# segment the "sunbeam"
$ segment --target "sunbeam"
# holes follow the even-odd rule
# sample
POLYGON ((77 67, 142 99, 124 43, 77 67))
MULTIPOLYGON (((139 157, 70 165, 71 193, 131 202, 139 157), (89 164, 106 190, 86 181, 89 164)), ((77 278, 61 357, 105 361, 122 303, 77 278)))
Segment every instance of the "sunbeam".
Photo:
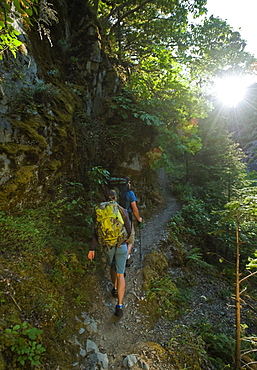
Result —
POLYGON ((232 107, 236 107, 244 98, 248 87, 252 82, 252 78, 249 76, 240 77, 232 76, 234 77, 229 77, 217 79, 215 83, 215 89, 214 87, 216 97, 220 103, 225 106, 232 107))

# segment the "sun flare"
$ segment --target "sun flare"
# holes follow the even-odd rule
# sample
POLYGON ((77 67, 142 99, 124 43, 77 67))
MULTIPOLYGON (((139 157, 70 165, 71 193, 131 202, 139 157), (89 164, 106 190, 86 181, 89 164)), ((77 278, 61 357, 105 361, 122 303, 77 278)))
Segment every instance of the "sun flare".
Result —
POLYGON ((247 88, 251 83, 248 76, 241 77, 237 77, 233 76, 235 77, 230 77, 219 79, 216 80, 215 85, 215 94, 217 98, 221 103, 221 104, 232 107, 235 107, 243 100, 246 93, 247 88))

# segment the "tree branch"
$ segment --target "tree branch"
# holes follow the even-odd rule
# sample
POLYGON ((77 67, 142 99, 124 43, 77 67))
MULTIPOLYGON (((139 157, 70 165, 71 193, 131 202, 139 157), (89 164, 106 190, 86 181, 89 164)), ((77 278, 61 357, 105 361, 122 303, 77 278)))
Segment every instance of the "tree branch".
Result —
POLYGON ((239 283, 240 283, 252 276, 256 274, 257 272, 257 271, 256 271, 252 273, 240 280, 239 283))
MULTIPOLYGON (((111 28, 112 29, 116 28, 119 23, 120 22, 129 15, 136 12, 137 11, 142 8, 148 3, 149 3, 153 2, 149 0, 146 0, 133 9, 130 10, 123 14, 120 18, 111 28)), ((109 19, 116 13, 121 10, 128 5, 130 5, 130 1, 128 1, 124 3, 113 9, 105 19, 104 22, 105 25, 109 19)))

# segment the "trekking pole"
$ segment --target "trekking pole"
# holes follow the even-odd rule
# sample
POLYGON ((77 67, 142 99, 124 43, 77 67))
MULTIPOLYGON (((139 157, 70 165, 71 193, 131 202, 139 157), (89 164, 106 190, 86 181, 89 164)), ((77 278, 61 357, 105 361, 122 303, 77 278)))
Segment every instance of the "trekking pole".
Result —
POLYGON ((138 224, 139 228, 139 248, 140 260, 139 265, 140 263, 140 269, 142 266, 142 243, 141 230, 145 225, 146 224, 142 221, 143 222, 138 222, 139 226, 138 224))
POLYGON ((140 255, 139 266, 141 269, 142 265, 142 252, 141 237, 141 226, 139 222, 139 251, 140 255))

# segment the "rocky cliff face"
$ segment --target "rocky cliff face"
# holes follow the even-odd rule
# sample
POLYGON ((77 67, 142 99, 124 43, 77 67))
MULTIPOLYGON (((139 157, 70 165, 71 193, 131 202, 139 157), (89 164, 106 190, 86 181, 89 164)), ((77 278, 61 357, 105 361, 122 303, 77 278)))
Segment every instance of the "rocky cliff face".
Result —
POLYGON ((26 206, 37 205, 48 196, 50 188, 62 180, 66 181, 79 180, 86 162, 90 165, 96 165, 98 154, 92 149, 99 131, 103 131, 102 124, 111 117, 107 107, 108 98, 117 92, 121 83, 121 74, 117 72, 118 66, 111 62, 104 51, 100 33, 95 21, 85 6, 78 11, 70 9, 68 4, 64 0, 58 3, 59 23, 53 25, 51 32, 52 48, 48 40, 41 40, 36 29, 26 30, 20 28, 23 44, 15 58, 8 54, 0 64, 1 77, 0 98, 0 210, 21 209, 26 206), (84 134, 89 150, 82 149, 81 138, 84 134))

